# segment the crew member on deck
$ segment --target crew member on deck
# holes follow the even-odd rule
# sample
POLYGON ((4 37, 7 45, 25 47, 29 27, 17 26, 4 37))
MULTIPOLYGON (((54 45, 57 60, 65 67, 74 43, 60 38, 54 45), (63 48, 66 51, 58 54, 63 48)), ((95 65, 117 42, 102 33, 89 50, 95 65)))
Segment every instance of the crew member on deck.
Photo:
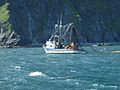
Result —
POLYGON ((71 45, 71 49, 74 49, 74 43, 72 41, 71 45))

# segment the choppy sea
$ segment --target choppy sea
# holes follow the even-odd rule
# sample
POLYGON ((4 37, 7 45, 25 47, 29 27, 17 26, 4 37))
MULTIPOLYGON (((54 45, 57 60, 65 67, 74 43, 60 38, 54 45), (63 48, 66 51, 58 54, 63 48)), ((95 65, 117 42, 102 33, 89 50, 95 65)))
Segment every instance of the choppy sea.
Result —
POLYGON ((88 53, 80 54, 45 54, 44 50, 41 48, 18 48, 4 49, 0 49, 0 90, 120 90, 120 53, 112 53, 113 50, 120 50, 120 46, 107 46, 101 47, 95 46, 97 47, 83 47, 87 52, 88 53))

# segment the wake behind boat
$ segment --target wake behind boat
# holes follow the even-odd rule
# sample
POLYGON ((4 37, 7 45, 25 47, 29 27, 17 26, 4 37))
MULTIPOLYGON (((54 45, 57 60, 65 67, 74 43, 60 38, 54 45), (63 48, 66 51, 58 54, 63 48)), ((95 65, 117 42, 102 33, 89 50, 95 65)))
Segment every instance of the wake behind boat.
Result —
POLYGON ((55 24, 54 31, 53 29, 53 33, 50 38, 43 47, 46 53, 51 54, 61 54, 76 53, 84 53, 84 51, 81 46, 80 48, 78 44, 79 44, 79 43, 76 30, 74 28, 74 24, 72 23, 70 23, 66 25, 62 25, 62 21, 61 19, 59 24, 55 24))

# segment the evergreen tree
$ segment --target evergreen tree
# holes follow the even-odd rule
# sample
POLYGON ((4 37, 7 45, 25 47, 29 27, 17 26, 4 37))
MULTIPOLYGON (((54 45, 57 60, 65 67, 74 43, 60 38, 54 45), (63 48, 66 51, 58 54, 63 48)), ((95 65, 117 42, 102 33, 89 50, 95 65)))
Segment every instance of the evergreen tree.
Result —
POLYGON ((8 3, 4 4, 4 5, 0 7, 0 33, 5 33, 3 32, 10 31, 11 33, 11 24, 9 22, 9 16, 10 18, 8 7, 9 3, 8 3))

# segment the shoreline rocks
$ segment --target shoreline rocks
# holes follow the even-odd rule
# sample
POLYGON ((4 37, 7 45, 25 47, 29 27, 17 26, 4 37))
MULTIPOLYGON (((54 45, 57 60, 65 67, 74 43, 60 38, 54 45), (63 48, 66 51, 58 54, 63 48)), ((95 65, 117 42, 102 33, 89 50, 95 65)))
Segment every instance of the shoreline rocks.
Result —
POLYGON ((14 32, 12 32, 9 34, 8 35, 6 31, 5 33, 0 33, 0 47, 6 48, 10 47, 19 46, 21 39, 20 35, 19 35, 13 31, 14 32))

